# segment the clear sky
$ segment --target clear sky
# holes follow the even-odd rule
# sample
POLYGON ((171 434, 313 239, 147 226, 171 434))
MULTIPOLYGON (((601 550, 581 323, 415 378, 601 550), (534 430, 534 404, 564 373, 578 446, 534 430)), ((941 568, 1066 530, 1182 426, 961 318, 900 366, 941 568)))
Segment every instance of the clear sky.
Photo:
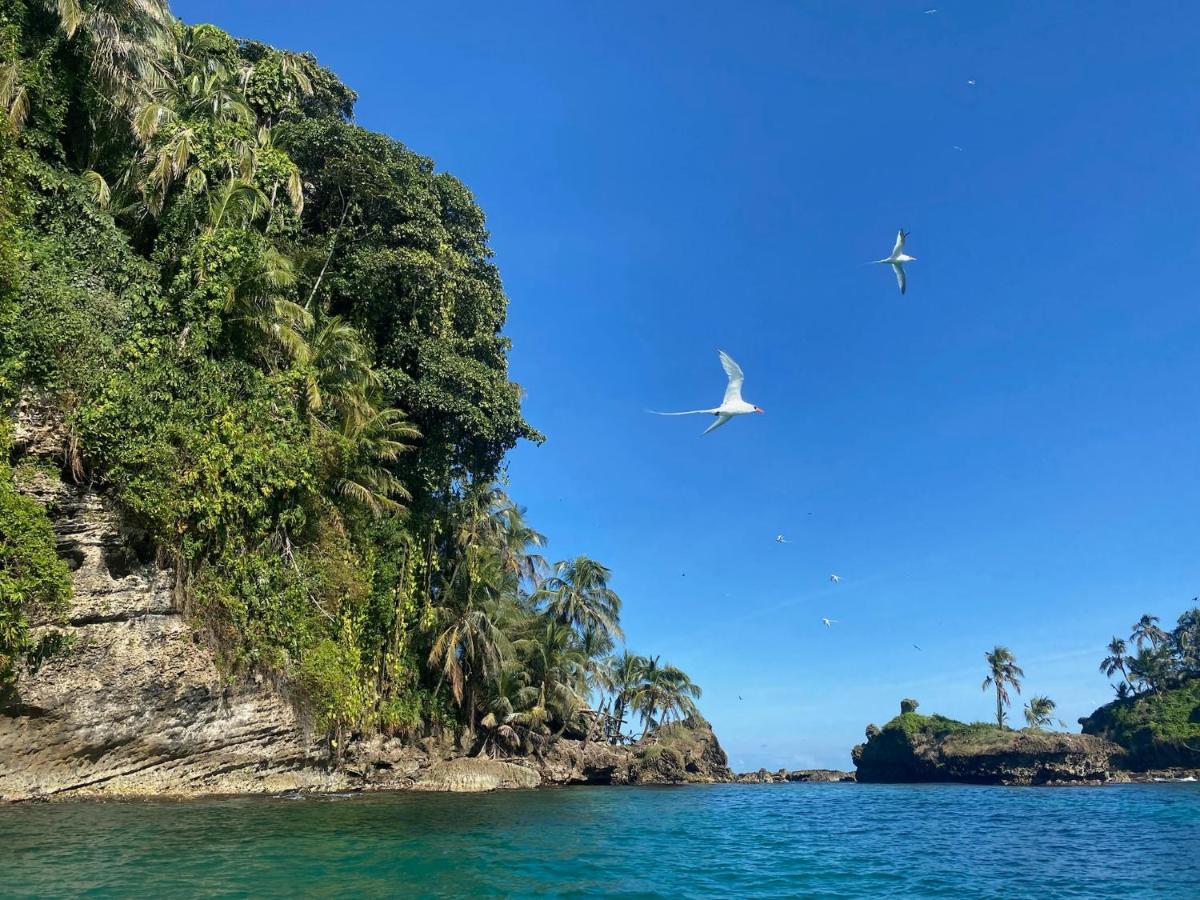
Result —
POLYGON ((780 2, 434 3, 175 0, 176 14, 294 50, 311 50, 359 93, 358 122, 396 137, 467 183, 486 212, 508 296, 512 375, 527 390, 526 415, 549 439, 511 454, 511 491, 551 540, 552 559, 585 552, 613 568, 630 646, 682 666, 705 688, 702 703, 737 769, 850 765, 848 749, 912 695, 925 711, 986 720, 995 702, 980 691, 986 648, 1006 643, 1027 672, 1024 695, 1048 693, 1070 725, 1112 694, 1097 666, 1107 640, 1148 610, 1172 621, 1200 589, 1197 518, 1200 513, 1200 84, 1196 67, 1200 6, 1181 2, 780 2), (654 418, 643 410, 716 406, 725 387, 716 352, 725 348, 746 370, 745 398, 767 410, 700 438, 707 418, 654 418), (911 230, 908 296, 901 298, 888 268, 861 264, 888 254, 898 226, 911 230))

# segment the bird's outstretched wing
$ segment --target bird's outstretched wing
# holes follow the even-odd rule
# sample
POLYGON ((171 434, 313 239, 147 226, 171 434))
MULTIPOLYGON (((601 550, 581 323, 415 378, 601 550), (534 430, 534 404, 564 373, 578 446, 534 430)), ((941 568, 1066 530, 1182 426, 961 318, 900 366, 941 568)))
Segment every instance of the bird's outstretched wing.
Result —
POLYGON ((648 413, 663 416, 678 416, 698 414, 714 414, 717 409, 701 409, 699 410, 672 412, 664 412, 649 410, 647 410, 648 413))
POLYGON ((723 414, 719 414, 716 419, 702 434, 706 434, 719 427, 727 423, 732 417, 731 415, 723 414))
POLYGON ((896 241, 891 255, 894 257, 898 255, 904 248, 907 234, 903 229, 898 230, 896 241))
POLYGON ((906 290, 906 276, 902 265, 894 262, 893 267, 901 294, 905 296, 906 290))
POLYGON ((744 380, 744 373, 740 367, 723 349, 719 354, 722 366, 728 377, 728 382, 722 405, 728 405, 731 401, 740 402, 742 385, 744 380))

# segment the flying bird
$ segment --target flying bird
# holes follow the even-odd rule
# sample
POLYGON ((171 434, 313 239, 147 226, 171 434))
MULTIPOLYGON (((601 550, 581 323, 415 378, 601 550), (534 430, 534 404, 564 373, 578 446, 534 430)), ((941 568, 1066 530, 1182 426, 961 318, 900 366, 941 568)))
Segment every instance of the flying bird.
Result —
POLYGON ((827 618, 822 618, 822 623, 828 628, 838 620, 834 620, 827 618))
POLYGON ((890 256, 874 262, 881 264, 890 264, 895 272, 900 292, 903 296, 906 291, 906 278, 903 266, 906 262, 915 261, 916 257, 911 257, 904 252, 905 240, 910 235, 901 228, 898 232, 895 244, 890 256))
POLYGON ((700 414, 714 415, 716 419, 703 433, 705 434, 725 424, 734 417, 752 413, 764 413, 763 409, 748 403, 742 399, 741 392, 744 379, 744 373, 738 364, 726 353, 722 350, 719 355, 722 366, 728 377, 728 381, 724 397, 720 406, 714 408, 677 412, 657 412, 653 414, 673 416, 700 414))
POLYGON ((931 9, 924 10, 924 14, 929 15, 937 13, 939 11, 935 8, 931 9))
POLYGON ((833 583, 839 583, 842 577, 836 574, 831 574, 828 579, 833 583))
POLYGON ((924 652, 921 650, 923 649, 918 646, 915 643, 911 645, 918 651, 924 652))
POLYGON ((955 151, 962 152, 964 148, 961 146, 957 145, 953 145, 953 148, 955 151))
POLYGON ((968 80, 967 83, 970 86, 976 86, 977 83, 976 80, 971 79, 973 80, 968 80))
POLYGON ((784 536, 783 534, 778 534, 775 538, 776 542, 781 544, 786 543, 790 543, 784 536))

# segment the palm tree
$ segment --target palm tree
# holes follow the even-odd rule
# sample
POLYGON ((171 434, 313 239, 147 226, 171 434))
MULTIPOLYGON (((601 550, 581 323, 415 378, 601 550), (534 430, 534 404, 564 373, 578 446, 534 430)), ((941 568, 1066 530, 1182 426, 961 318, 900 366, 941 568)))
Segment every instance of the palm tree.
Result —
MULTIPOLYGON (((234 152, 226 167, 228 177, 250 180, 255 172, 258 153, 273 150, 269 129, 259 131, 256 143, 251 137, 255 119, 236 80, 217 55, 220 40, 209 26, 196 26, 187 30, 173 57, 170 75, 148 93, 133 117, 135 135, 146 146, 141 158, 146 175, 140 180, 147 207, 155 216, 161 213, 171 185, 186 175, 189 187, 203 190, 208 180, 203 170, 190 168, 201 144, 197 128, 200 121, 240 124, 243 137, 230 137, 226 143, 234 152)), ((303 204, 298 173, 294 171, 286 179, 286 186, 297 209, 303 204)), ((264 197, 263 206, 274 208, 275 183, 269 203, 264 197)))
POLYGON ((673 720, 696 714, 697 710, 693 701, 701 696, 701 690, 683 671, 673 666, 659 663, 659 656, 648 659, 641 673, 641 681, 633 698, 632 707, 642 716, 646 734, 653 733, 673 720))
POLYGON ((408 440, 421 437, 418 430, 398 409, 385 409, 373 412, 360 422, 348 425, 341 435, 340 457, 332 478, 332 488, 334 493, 363 508, 377 519, 387 513, 400 513, 404 508, 400 501, 412 499, 409 492, 388 466, 412 447, 408 440))
MULTIPOLYGON (((257 186, 243 178, 231 177, 221 184, 209 197, 205 234, 211 234, 223 227, 246 229, 267 205, 267 198, 257 186)), ((288 285, 295 283, 291 262, 281 255, 285 260, 289 272, 288 285)))
POLYGON ((69 41, 82 46, 82 55, 116 111, 127 113, 167 80, 167 62, 175 52, 174 19, 169 10, 168 0, 43 0, 45 6, 58 17, 60 29, 69 41))
POLYGON ((319 303, 312 313, 312 324, 305 336, 307 347, 305 385, 301 405, 302 411, 310 421, 321 422, 321 414, 333 414, 335 427, 353 430, 378 411, 372 397, 381 389, 381 382, 372 365, 371 353, 357 329, 338 316, 331 316, 319 303))
POLYGON ((30 111, 30 98, 28 92, 21 82, 18 61, 15 59, 0 67, 0 109, 5 115, 14 133, 19 133, 30 111))
POLYGON ((1011 686, 1016 692, 1020 694, 1020 685, 1019 678, 1024 677, 1024 672, 1015 662, 1015 658, 1008 648, 998 645, 984 655, 991 672, 982 683, 982 691, 994 687, 996 692, 997 725, 1003 728, 1005 715, 1004 707, 1011 703, 1007 688, 1011 686))
POLYGON ((1172 631, 1171 638, 1183 675, 1200 675, 1200 607, 1195 607, 1179 615, 1176 628, 1172 631))
MULTIPOLYGON (((231 325, 233 340, 246 342, 251 348, 257 347, 268 367, 272 365, 274 351, 280 352, 288 359, 304 361, 309 351, 303 334, 312 326, 312 318, 306 310, 289 297, 289 290, 296 282, 291 260, 262 238, 255 254, 248 254, 237 271, 225 273, 224 320, 231 325)), ((213 230, 251 215, 256 189, 242 191, 238 185, 224 187, 215 194, 210 207, 210 226, 213 230)), ((203 258, 211 242, 216 253, 221 253, 222 239, 210 233, 197 244, 197 258, 203 258)), ((197 265, 200 281, 206 280, 205 268, 202 262, 197 265)))
POLYGON ((612 726, 610 734, 610 742, 615 744, 621 741, 625 715, 642 682, 643 672, 648 663, 647 659, 624 650, 620 656, 608 657, 603 672, 603 687, 612 694, 613 700, 612 726))
POLYGON ((490 482, 472 486, 458 507, 453 538, 460 556, 470 547, 489 547, 500 556, 505 569, 517 576, 522 584, 536 590, 546 566, 544 558, 535 551, 545 545, 546 537, 528 525, 524 519, 524 509, 516 505, 499 485, 490 482))
POLYGON ((1100 662, 1100 669, 1106 676, 1111 678, 1119 670, 1126 684, 1130 681, 1127 670, 1127 646, 1124 640, 1114 636, 1107 648, 1110 655, 1100 662))
POLYGON ((524 668, 516 660, 505 660, 491 686, 491 698, 486 706, 487 711, 480 721, 480 725, 487 730, 487 736, 480 749, 481 754, 500 747, 510 751, 529 744, 530 732, 528 710, 537 705, 538 689, 531 686, 524 668))
POLYGON ((1152 650, 1156 650, 1167 639, 1167 633, 1158 626, 1159 617, 1148 614, 1144 614, 1133 627, 1130 639, 1134 641, 1138 650, 1142 649, 1144 643, 1149 642, 1152 650))
POLYGON ((553 619, 543 618, 530 635, 515 642, 515 647, 531 682, 538 690, 538 698, 534 711, 542 721, 556 720, 561 728, 566 726, 586 702, 577 689, 586 661, 576 642, 576 636, 570 627, 553 619))
POLYGON ((1040 730, 1049 724, 1052 719, 1052 714, 1056 706, 1055 702, 1046 696, 1036 696, 1031 698, 1025 706, 1024 713, 1028 726, 1033 729, 1040 730))
POLYGON ((1129 662, 1129 670, 1131 680, 1158 694, 1172 682, 1176 674, 1172 659, 1165 648, 1142 648, 1129 662))
POLYGON ((600 632, 615 640, 624 638, 619 623, 621 603, 619 596, 607 586, 612 572, 599 563, 585 556, 579 556, 571 560, 555 563, 552 576, 545 580, 536 596, 537 600, 545 604, 546 612, 561 622, 582 632, 589 630, 600 632))
POLYGON ((428 658, 429 665, 440 673, 435 693, 448 680, 454 701, 465 711, 468 738, 474 738, 476 688, 500 675, 503 660, 509 653, 509 641, 498 624, 503 614, 503 603, 506 595, 515 586, 494 560, 484 557, 474 561, 472 578, 448 585, 442 593, 443 603, 434 613, 436 632, 428 658))

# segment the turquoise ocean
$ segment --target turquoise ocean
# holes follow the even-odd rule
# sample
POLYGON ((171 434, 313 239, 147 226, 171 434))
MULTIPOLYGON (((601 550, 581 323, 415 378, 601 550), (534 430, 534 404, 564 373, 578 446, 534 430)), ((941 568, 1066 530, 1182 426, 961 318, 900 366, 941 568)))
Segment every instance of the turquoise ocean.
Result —
POLYGON ((0 895, 19 897, 390 897, 569 896, 688 897, 1200 898, 1200 783, 1061 788, 788 784, 656 788, 586 787, 474 795, 396 793, 335 798, 229 798, 186 801, 71 802, 0 807, 0 895))

